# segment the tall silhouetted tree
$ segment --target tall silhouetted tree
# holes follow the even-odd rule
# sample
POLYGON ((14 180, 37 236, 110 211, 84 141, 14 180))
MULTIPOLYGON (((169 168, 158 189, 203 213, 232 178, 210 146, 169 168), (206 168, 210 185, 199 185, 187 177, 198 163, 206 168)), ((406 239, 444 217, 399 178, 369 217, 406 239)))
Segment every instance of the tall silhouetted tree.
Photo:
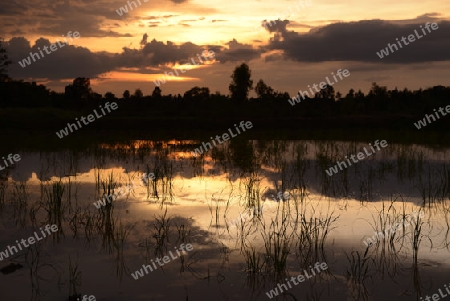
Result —
POLYGON ((115 94, 111 93, 113 92, 108 92, 106 93, 105 94, 105 99, 108 101, 114 101, 115 99, 115 94))
POLYGON ((90 86, 90 80, 89 78, 85 78, 77 77, 79 78, 74 79, 72 84, 65 87, 65 96, 71 99, 82 100, 86 100, 91 97, 92 91, 92 90, 90 86))
POLYGON ((143 93, 140 89, 136 89, 134 93, 134 97, 138 98, 142 98, 143 97, 143 93))
POLYGON ((371 89, 369 92, 369 96, 373 96, 382 98, 386 98, 387 94, 388 94, 386 86, 380 86, 375 83, 377 82, 373 82, 372 85, 371 89))
POLYGON ((232 81, 229 86, 229 88, 233 100, 241 102, 246 101, 248 96, 249 91, 253 89, 253 82, 250 78, 251 76, 251 72, 248 65, 243 62, 240 66, 236 67, 231 77, 232 81))
POLYGON ((152 98, 159 98, 157 99, 161 98, 162 94, 161 94, 162 92, 160 88, 156 86, 153 91, 152 94, 152 98))
POLYGON ((350 89, 347 95, 346 96, 347 99, 354 99, 355 97, 355 93, 354 89, 350 89))
POLYGON ((325 87, 318 92, 316 93, 315 97, 319 99, 321 99, 333 101, 335 100, 335 91, 333 86, 327 84, 325 87))
POLYGON ((127 100, 130 98, 130 94, 129 90, 125 90, 123 94, 123 98, 127 100))
POLYGON ((255 88, 255 91, 259 99, 264 100, 266 100, 272 98, 274 95, 274 89, 271 87, 265 84, 263 80, 261 79, 260 79, 257 84, 255 88))
POLYGON ((196 86, 192 88, 184 93, 184 98, 187 100, 193 100, 204 101, 209 99, 210 97, 210 92, 209 88, 205 87, 199 88, 201 87, 196 86))

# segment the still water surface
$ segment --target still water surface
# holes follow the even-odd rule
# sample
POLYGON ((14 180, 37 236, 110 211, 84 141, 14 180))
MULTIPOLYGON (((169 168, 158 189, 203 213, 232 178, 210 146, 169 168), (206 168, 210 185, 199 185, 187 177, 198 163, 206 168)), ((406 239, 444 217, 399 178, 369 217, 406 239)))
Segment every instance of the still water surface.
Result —
POLYGON ((11 272, 0 274, 1 300, 69 300, 69 296, 93 295, 100 300, 271 300, 266 293, 278 287, 278 300, 419 300, 449 285, 450 149, 413 145, 389 144, 386 148, 330 177, 324 172, 346 156, 360 152, 368 144, 333 141, 244 141, 236 139, 218 146, 201 157, 194 158, 191 153, 198 144, 193 141, 135 141, 111 145, 103 144, 78 152, 19 152, 21 161, 1 174, 0 191, 1 223, 0 252, 47 224, 58 224, 61 231, 0 262, 0 268, 8 266, 11 272), (311 270, 317 263, 327 263, 327 269, 286 289, 278 285, 311 270), (169 255, 170 261, 136 280, 130 274, 169 255), (98 209, 93 203, 106 196, 115 194, 117 198, 98 209), (181 244, 190 244, 194 249, 171 259, 181 244), (153 173, 155 180, 143 179, 143 173, 153 173), (369 247, 364 243, 370 236, 373 242, 369 247))

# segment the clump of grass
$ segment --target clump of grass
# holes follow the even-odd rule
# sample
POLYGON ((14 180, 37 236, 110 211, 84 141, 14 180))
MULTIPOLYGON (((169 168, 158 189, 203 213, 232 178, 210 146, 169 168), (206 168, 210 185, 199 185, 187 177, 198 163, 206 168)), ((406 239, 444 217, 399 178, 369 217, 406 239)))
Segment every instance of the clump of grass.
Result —
POLYGON ((73 215, 69 218, 69 226, 73 233, 73 238, 77 238, 78 236, 78 229, 82 222, 81 207, 77 207, 75 211, 74 209, 71 214, 73 215))
POLYGON ((31 300, 42 300, 41 296, 40 281, 44 280, 48 281, 48 279, 42 277, 41 272, 42 268, 46 268, 46 275, 50 275, 48 272, 48 268, 52 269, 58 276, 60 279, 60 272, 57 265, 54 265, 50 263, 43 263, 41 262, 43 258, 48 258, 50 255, 42 251, 43 242, 36 242, 28 247, 25 254, 20 255, 17 257, 24 257, 24 261, 29 270, 29 274, 30 278, 32 295, 31 300))
POLYGON ((372 229, 376 232, 375 236, 366 240, 368 244, 364 256, 370 251, 373 253, 377 271, 383 276, 387 272, 390 277, 395 277, 397 273, 401 272, 403 264, 403 260, 399 260, 402 249, 409 246, 405 242, 409 236, 411 240, 411 250, 413 257, 413 262, 417 263, 417 256, 421 240, 424 236, 422 232, 423 218, 423 208, 420 208, 418 212, 411 214, 406 214, 406 205, 402 198, 402 209, 396 209, 395 202, 400 197, 392 198, 391 196, 390 204, 387 205, 383 202, 378 214, 372 217, 373 221, 372 229))
POLYGON ((114 243, 114 227, 115 225, 113 216, 114 208, 114 202, 108 200, 114 200, 114 192, 118 185, 115 179, 114 173, 112 171, 105 180, 101 180, 101 186, 103 190, 102 197, 106 199, 105 206, 101 206, 99 210, 99 216, 97 226, 98 231, 102 234, 102 248, 108 248, 111 253, 114 243))
POLYGON ((359 191, 360 189, 360 194, 359 198, 361 203, 367 202, 368 201, 372 199, 372 184, 375 177, 375 173, 374 169, 370 166, 369 165, 367 172, 367 179, 364 179, 360 180, 360 184, 359 191))
POLYGON ((29 195, 25 180, 18 183, 14 182, 13 186, 12 201, 13 215, 15 222, 15 226, 19 225, 23 228, 26 224, 26 218, 29 195))
POLYGON ((84 237, 86 241, 87 246, 93 240, 95 236, 95 232, 94 234, 96 227, 98 230, 98 226, 96 226, 96 215, 98 219, 98 215, 95 214, 97 213, 91 213, 90 209, 89 208, 90 206, 86 207, 81 214, 80 219, 80 225, 83 225, 84 231, 84 237))
POLYGON ((246 264, 246 273, 249 275, 254 275, 261 274, 264 272, 265 264, 266 264, 265 260, 264 255, 256 251, 254 247, 252 246, 249 248, 247 248, 243 250, 243 254, 246 264))
POLYGON ((185 228, 187 227, 183 224, 179 225, 181 226, 176 225, 177 230, 178 234, 177 242, 185 243, 189 242, 189 240, 191 233, 191 229, 185 228))
POLYGON ((442 169, 432 171, 430 167, 428 167, 428 173, 423 176, 423 173, 419 173, 419 182, 416 186, 417 190, 418 189, 423 201, 423 205, 428 205, 430 208, 432 204, 443 201, 450 196, 450 170, 448 170, 445 164, 440 168, 442 169))
POLYGON ((37 226, 38 221, 37 220, 37 216, 38 212, 41 207, 41 204, 38 202, 34 202, 30 207, 29 213, 30 221, 33 226, 37 226))
POLYGON ((339 217, 334 215, 334 211, 327 213, 324 218, 320 215, 317 217, 311 217, 307 219, 305 210, 301 216, 299 226, 297 237, 298 237, 297 248, 297 256, 300 260, 301 265, 305 266, 321 261, 326 261, 326 257, 325 246, 328 235, 334 229, 333 225, 339 217))
POLYGON ((174 197, 173 188, 173 177, 174 173, 173 162, 168 159, 168 150, 162 149, 155 157, 152 170, 148 164, 147 167, 147 174, 153 173, 154 177, 153 181, 147 181, 147 199, 151 196, 159 200, 161 196, 161 209, 166 201, 173 201, 174 197))
POLYGON ((363 283, 368 277, 370 267, 371 269, 371 264, 373 264, 373 259, 366 256, 367 254, 362 255, 357 251, 351 251, 350 256, 346 254, 347 259, 349 263, 349 267, 347 269, 347 278, 355 283, 363 283))
POLYGON ((78 257, 77 255, 77 260, 73 264, 71 258, 69 255, 69 295, 72 300, 77 300, 74 298, 80 298, 82 294, 78 294, 78 289, 81 287, 82 283, 82 273, 78 268, 78 257))
MULTIPOLYGON (((377 233, 382 233, 382 235, 377 236, 373 243, 377 249, 381 246, 384 249, 386 245, 395 250, 395 246, 393 243, 396 234, 397 233, 388 229, 395 223, 397 219, 397 214, 396 210, 394 206, 395 202, 391 196, 391 202, 389 206, 386 206, 385 202, 382 203, 382 207, 377 216, 372 216, 373 222, 372 229, 377 233)), ((373 239, 369 239, 371 243, 373 239)))
POLYGON ((163 214, 158 217, 155 217, 155 221, 153 224, 156 233, 152 236, 155 238, 156 242, 155 255, 159 255, 160 257, 163 253, 163 249, 167 251, 167 244, 169 241, 171 221, 171 217, 167 216, 167 206, 163 214))
POLYGON ((124 251, 124 247, 126 240, 130 233, 133 228, 133 226, 128 227, 128 229, 124 228, 121 222, 119 222, 119 226, 115 228, 114 235, 114 248, 116 252, 116 267, 115 272, 121 282, 124 272, 129 273, 129 270, 125 262, 124 251))
POLYGON ((446 225, 445 236, 443 242, 445 248, 447 248, 447 250, 450 250, 450 244, 449 240, 450 234, 450 203, 449 201, 445 201, 444 203, 443 201, 441 206, 444 218, 446 225))
POLYGON ((257 172, 252 172, 249 177, 244 180, 243 183, 245 187, 245 202, 246 208, 259 208, 261 207, 261 203, 260 184, 261 180, 257 172))
POLYGON ((290 253, 290 249, 292 244, 292 236, 287 235, 283 232, 274 232, 269 234, 265 242, 265 246, 268 266, 276 275, 284 275, 286 271, 287 267, 287 258, 290 253))
POLYGON ((252 222, 255 219, 248 219, 242 216, 241 215, 239 219, 235 219, 233 222, 236 227, 236 233, 237 231, 236 238, 236 245, 240 244, 240 246, 241 252, 246 246, 246 238, 255 231, 252 228, 253 225, 252 222))
POLYGON ((349 263, 346 274, 347 279, 352 288, 352 293, 354 300, 368 300, 368 293, 367 289, 365 285, 365 281, 369 278, 371 278, 370 271, 373 269, 374 263, 373 259, 369 257, 366 257, 367 253, 362 255, 357 251, 352 251, 349 256, 346 252, 346 256, 349 263))
POLYGON ((305 158, 305 157, 308 152, 308 150, 306 142, 303 142, 303 144, 297 145, 295 156, 296 156, 296 159, 294 168, 296 173, 298 186, 300 186, 304 185, 304 175, 306 171, 306 170, 309 166, 310 161, 305 158))
POLYGON ((109 215, 105 216, 102 216, 97 220, 96 225, 98 231, 102 237, 102 249, 106 249, 111 253, 113 250, 115 238, 114 236, 115 228, 115 221, 112 216, 113 215, 109 215))
MULTIPOLYGON (((229 209, 230 201, 231 203, 233 189, 231 189, 230 194, 227 201, 225 202, 225 200, 215 196, 216 194, 217 193, 212 194, 210 202, 208 205, 208 208, 210 212, 211 216, 211 225, 214 216, 215 220, 215 227, 219 227, 219 226, 221 207, 224 207, 223 217, 226 222, 226 216, 229 209), (221 204, 225 203, 225 207, 221 204)), ((224 189, 217 194, 222 195, 224 189)), ((207 196, 204 197, 207 198, 207 196)))
POLYGON ((161 180, 162 189, 164 196, 164 201, 168 199, 168 200, 173 201, 174 196, 173 189, 173 174, 174 172, 173 167, 173 163, 171 160, 167 160, 167 157, 164 157, 163 164, 162 169, 163 167, 163 175, 164 175, 161 180))
POLYGON ((47 222, 52 224, 56 224, 60 230, 61 228, 61 220, 64 216, 64 207, 62 201, 62 196, 63 198, 65 188, 61 182, 61 181, 51 184, 51 189, 47 188, 44 188, 46 199, 42 206, 47 213, 47 222))
MULTIPOLYGON (((420 212, 422 212, 423 208, 420 208, 419 213, 413 223, 413 227, 411 240, 413 253, 413 261, 417 266, 417 264, 419 249, 422 239, 426 236, 422 233, 422 228, 425 223, 425 222, 421 216, 420 217, 420 212)), ((430 237, 427 237, 430 243, 430 249, 432 248, 433 244, 433 243, 430 237)))
POLYGON ((115 197, 114 191, 118 186, 118 184, 115 179, 114 173, 112 170, 111 172, 105 180, 101 180, 100 184, 103 190, 103 193, 101 197, 107 200, 105 206, 103 206, 106 210, 107 211, 111 211, 113 207, 113 202, 108 200, 113 200, 115 197))
POLYGON ((284 202, 282 206, 278 206, 277 214, 266 230, 264 225, 263 228, 262 235, 264 243, 266 260, 266 270, 277 279, 281 279, 286 275, 288 254, 290 254, 294 239, 294 232, 291 228, 291 224, 289 221, 289 214, 285 207, 284 202))
MULTIPOLYGON (((214 216, 215 218, 215 226, 217 227, 219 226, 220 214, 220 208, 219 199, 212 197, 210 203, 209 205, 208 203, 208 208, 212 217, 214 216), (215 206, 214 208, 213 201, 215 201, 215 206)), ((212 223, 212 218, 211 220, 211 225, 212 223)))
POLYGON ((143 248, 144 256, 143 255, 145 262, 150 262, 150 260, 153 255, 149 254, 151 253, 152 245, 149 239, 150 238, 145 238, 143 242, 139 243, 139 247, 142 248, 143 248))

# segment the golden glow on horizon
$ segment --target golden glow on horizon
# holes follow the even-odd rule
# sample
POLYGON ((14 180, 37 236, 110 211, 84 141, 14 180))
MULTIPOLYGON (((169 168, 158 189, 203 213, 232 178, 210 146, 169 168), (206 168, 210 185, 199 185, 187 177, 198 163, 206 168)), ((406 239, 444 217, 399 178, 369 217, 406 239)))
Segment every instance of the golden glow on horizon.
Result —
MULTIPOLYGON (((234 39, 241 44, 251 45, 255 48, 267 45, 274 34, 260 27, 263 20, 274 20, 279 16, 288 18, 291 22, 286 29, 300 33, 307 33, 310 29, 338 22, 346 22, 377 19, 395 22, 408 22, 426 14, 442 19, 450 19, 450 2, 438 0, 422 1, 400 0, 396 2, 382 0, 374 2, 366 0, 347 2, 337 2, 330 0, 311 0, 311 5, 303 7, 299 4, 297 10, 294 5, 301 0, 263 2, 259 0, 236 1, 220 0, 209 2, 198 0, 191 0, 176 4, 171 1, 145 3, 119 18, 114 10, 119 7, 110 8, 115 17, 103 16, 92 23, 84 24, 83 13, 77 23, 67 23, 69 27, 56 34, 44 26, 48 21, 47 17, 39 18, 35 21, 42 23, 32 27, 25 17, 23 24, 18 22, 16 32, 24 32, 23 36, 34 46, 35 41, 42 37, 54 43, 58 40, 63 41, 68 31, 79 31, 80 38, 69 41, 70 45, 84 48, 91 52, 103 51, 115 55, 120 55, 125 47, 137 52, 141 47, 140 42, 144 34, 148 34, 147 43, 154 39, 167 45, 168 41, 176 45, 191 43, 201 46, 212 45, 228 48, 227 44, 234 39), (131 37, 103 36, 110 31, 123 35, 127 34, 131 37)), ((164 93, 177 93, 188 89, 203 79, 212 91, 218 90, 222 93, 228 93, 228 84, 219 78, 222 74, 226 76, 228 83, 232 63, 216 64, 211 68, 195 72, 194 69, 206 68, 211 62, 205 60, 204 65, 197 66, 180 64, 149 67, 144 62, 140 68, 123 68, 100 75, 98 79, 91 79, 92 87, 100 92, 130 89, 130 82, 149 82, 152 89, 154 80, 165 79, 164 93), (170 76, 166 78, 164 72, 173 72, 173 68, 178 69, 179 76, 170 76), (180 73, 181 68, 189 72, 180 73), (171 81, 178 85, 169 86, 171 81)), ((263 61, 270 55, 279 56, 281 52, 265 52, 261 57, 251 61, 254 77, 264 78, 267 83, 279 89, 294 93, 299 89, 298 85, 305 87, 309 79, 294 81, 290 75, 291 69, 277 70, 275 77, 268 68, 277 64, 263 61)), ((420 88, 434 83, 429 76, 423 79, 416 78, 409 72, 395 78, 388 71, 384 71, 373 78, 382 84, 395 85, 420 88)), ((307 67, 315 71, 315 76, 325 68, 324 73, 328 73, 331 66, 340 62, 301 63, 277 62, 278 65, 301 69, 307 67)), ((53 84, 52 89, 64 93, 63 83, 72 84, 73 78, 55 81, 44 77, 39 84, 53 84)), ((353 82, 352 88, 366 90, 372 80, 361 78, 353 82)), ((197 57, 193 54, 184 58, 185 62, 193 58, 198 62, 197 57)), ((347 90, 351 88, 344 83, 338 89, 347 90)), ((78 6, 83 9, 89 7, 82 3, 78 6)), ((439 64, 432 63, 434 69, 439 64)), ((67 47, 57 51, 66 51, 67 47)), ((358 65, 367 65, 359 61, 358 65)), ((147 87, 140 85, 144 91, 147 87)), ((125 5, 125 0, 119 6, 125 5)))
MULTIPOLYGON (((80 32, 80 38, 72 41, 72 45, 87 47, 91 51, 104 51, 121 54, 123 46, 137 49, 144 33, 149 35, 148 42, 154 38, 165 43, 169 40, 178 45, 183 43, 190 42, 200 45, 213 44, 223 44, 233 39, 245 44, 255 44, 254 40, 262 40, 256 43, 267 43, 271 34, 263 29, 259 32, 255 31, 260 25, 263 20, 274 20, 280 17, 284 17, 297 24, 296 28, 303 32, 308 30, 300 30, 300 24, 317 27, 340 21, 345 22, 376 19, 391 20, 409 20, 428 13, 439 12, 439 17, 445 19, 450 18, 450 2, 441 0, 419 1, 401 0, 394 3, 387 0, 374 1, 364 0, 352 3, 339 3, 329 0, 310 0, 310 5, 301 5, 302 0, 262 2, 258 0, 237 1, 223 0, 218 0, 213 3, 199 0, 193 0, 182 3, 164 2, 145 3, 117 19, 106 19, 98 24, 98 28, 106 32, 113 31, 122 34, 131 34, 131 37, 85 37, 82 28, 69 28, 56 36, 48 36, 37 33, 24 25, 19 26, 18 30, 33 33, 24 35, 32 44, 42 36, 54 43, 58 39, 63 41, 62 35, 66 35, 68 30, 80 32), (158 27, 148 27, 153 24, 158 27)), ((123 1, 119 6, 124 6, 127 1, 123 1)), ((78 5, 81 9, 84 5, 78 5)))
MULTIPOLYGON (((98 79, 91 79, 91 84, 96 84, 100 82, 104 82, 105 80, 112 81, 128 81, 132 82, 139 81, 149 82, 163 78, 168 82, 174 81, 181 82, 194 81, 198 81, 201 79, 192 77, 174 76, 170 76, 166 79, 166 74, 148 74, 136 73, 117 71, 113 71, 107 73, 101 74, 98 79)), ((167 70, 170 71, 172 70, 167 70)))

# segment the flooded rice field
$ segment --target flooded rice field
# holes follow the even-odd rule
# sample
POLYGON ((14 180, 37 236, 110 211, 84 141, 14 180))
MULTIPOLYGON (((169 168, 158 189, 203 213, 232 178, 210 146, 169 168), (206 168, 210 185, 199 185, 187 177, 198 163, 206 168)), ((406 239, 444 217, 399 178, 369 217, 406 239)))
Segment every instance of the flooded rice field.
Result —
POLYGON ((28 152, 16 151, 21 160, 7 160, 0 172, 0 278, 1 300, 145 300, 423 300, 440 300, 450 294, 450 221, 450 149, 415 145, 388 144, 381 148, 358 142, 324 141, 247 141, 234 139, 196 157, 192 152, 201 145, 196 141, 133 141, 125 143, 101 144, 83 151, 28 152))

